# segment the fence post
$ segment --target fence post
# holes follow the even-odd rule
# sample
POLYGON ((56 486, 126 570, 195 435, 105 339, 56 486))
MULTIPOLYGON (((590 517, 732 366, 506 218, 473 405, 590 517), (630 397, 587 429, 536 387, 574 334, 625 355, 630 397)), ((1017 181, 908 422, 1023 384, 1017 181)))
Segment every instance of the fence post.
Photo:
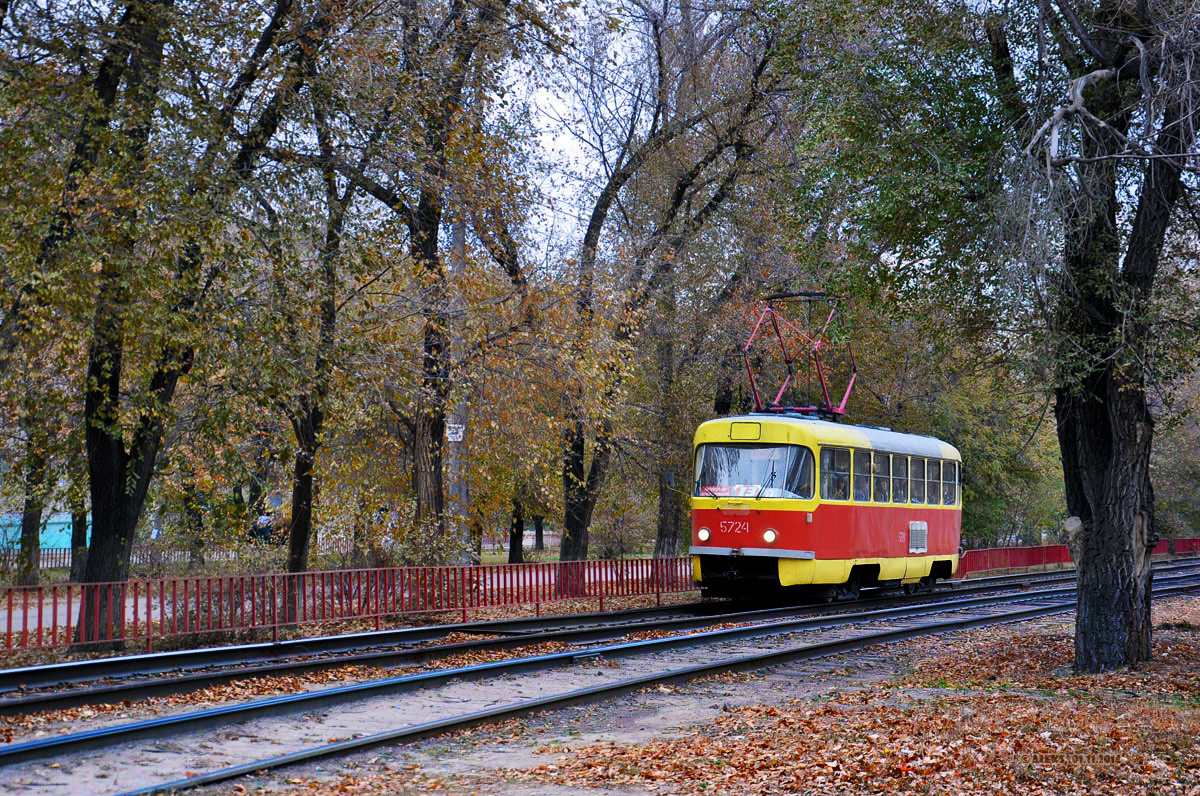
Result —
POLYGON ((152 601, 152 587, 151 582, 147 581, 145 590, 146 596, 146 631, 147 635, 146 646, 146 651, 148 654, 153 652, 153 624, 152 601))
POLYGON ((373 583, 373 587, 368 595, 368 604, 370 604, 371 598, 374 597, 375 630, 381 630, 381 619, 382 605, 380 599, 380 575, 384 573, 378 569, 374 569, 368 577, 368 582, 373 583))
POLYGON ((458 565, 459 581, 458 597, 461 607, 461 618, 463 623, 468 622, 467 611, 467 584, 466 567, 458 565))
POLYGON ((28 647, 29 623, 28 589, 22 589, 22 613, 21 648, 24 649, 28 647))
POLYGON ((662 559, 662 566, 658 566, 657 559, 653 559, 651 565, 651 569, 655 579, 656 606, 662 607, 662 595, 663 583, 666 578, 666 568, 668 559, 662 559), (661 573, 662 577, 658 577, 661 573))

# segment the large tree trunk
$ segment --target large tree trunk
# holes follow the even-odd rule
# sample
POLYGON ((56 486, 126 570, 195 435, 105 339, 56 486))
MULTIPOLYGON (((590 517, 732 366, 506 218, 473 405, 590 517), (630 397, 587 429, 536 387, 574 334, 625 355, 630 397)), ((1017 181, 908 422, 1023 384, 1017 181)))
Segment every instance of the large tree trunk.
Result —
POLYGON ((416 501, 416 522, 423 532, 441 538, 446 530, 443 462, 449 374, 446 330, 450 321, 446 313, 446 285, 438 248, 442 209, 436 196, 427 191, 422 193, 415 216, 411 250, 425 289, 425 318, 422 341, 422 378, 420 399, 415 411, 414 460, 413 482, 416 501))
POLYGON ((71 516, 72 529, 71 534, 71 566, 70 581, 75 582, 81 582, 85 574, 88 550, 88 516, 86 508, 81 497, 78 503, 72 507, 71 516))
MULTIPOLYGON (((122 439, 114 437, 98 423, 90 422, 88 426, 89 470, 91 488, 92 532, 83 579, 84 584, 114 584, 85 588, 78 628, 78 641, 100 641, 123 638, 125 613, 123 581, 127 581, 135 531, 145 498, 158 448, 158 434, 152 434, 135 459, 125 452, 122 439)), ((89 411, 88 416, 95 416, 99 412, 89 411)))
MULTIPOLYGON (((92 584, 127 580, 134 535, 157 459, 162 435, 161 418, 145 415, 133 435, 131 450, 127 451, 119 419, 121 366, 124 347, 122 313, 125 301, 110 294, 121 289, 109 283, 101 288, 87 370, 87 389, 85 393, 85 433, 92 513, 92 534, 83 581, 92 584)), ((123 585, 85 590, 79 627, 79 641, 98 641, 121 637, 124 620, 123 585)), ((168 362, 155 378, 163 406, 169 401, 179 377, 186 368, 185 363, 168 362)), ((119 279, 119 274, 108 274, 107 278, 119 279)))
POLYGON ((563 474, 564 492, 564 520, 560 551, 560 561, 584 560, 588 557, 589 529, 593 512, 606 477, 611 453, 605 433, 598 434, 590 464, 585 471, 586 437, 583 422, 575 421, 568 432, 565 449, 563 474))
MULTIPOLYGON (((1078 519, 1071 542, 1077 565, 1076 670, 1096 673, 1133 665, 1151 655, 1151 587, 1150 550, 1156 543, 1149 466, 1154 423, 1146 397, 1146 363, 1152 355, 1148 317, 1156 272, 1171 214, 1182 190, 1178 158, 1152 159, 1143 171, 1137 210, 1127 236, 1117 227, 1121 197, 1129 188, 1120 183, 1113 154, 1122 151, 1133 105, 1119 84, 1107 81, 1088 90, 1088 107, 1108 125, 1084 137, 1083 153, 1095 159, 1079 172, 1090 189, 1068 210, 1056 334, 1061 340, 1055 407, 1069 512, 1078 519)), ((1164 112, 1158 150, 1182 154, 1191 148, 1190 126, 1179 123, 1180 108, 1170 104, 1164 112)))
MULTIPOLYGON (((94 527, 83 581, 89 584, 126 581, 135 532, 157 459, 163 431, 161 411, 150 410, 141 415, 127 450, 121 415, 121 385, 125 347, 125 319, 131 311, 128 264, 136 255, 137 209, 131 205, 121 208, 113 222, 114 247, 102 261, 86 370, 84 404, 85 439, 94 527)), ((123 155, 130 175, 137 175, 143 164, 156 100, 163 50, 161 26, 168 23, 166 11, 172 0, 136 6, 147 14, 137 25, 129 55, 125 93, 131 113, 125 122, 123 155)), ((102 641, 122 638, 125 618, 124 584, 85 588, 78 627, 78 641, 102 641)), ((169 405, 180 376, 190 367, 191 353, 169 344, 162 351, 149 384, 158 409, 169 405)))
POLYGON ((16 586, 30 586, 38 584, 40 573, 40 538, 46 488, 46 452, 36 431, 31 428, 27 445, 25 472, 25 488, 21 527, 20 549, 18 556, 16 586))
POLYGON ((324 417, 319 407, 309 405, 301 413, 294 416, 293 427, 296 439, 296 447, 292 486, 291 517, 288 540, 288 573, 300 573, 308 571, 312 530, 312 513, 315 489, 314 482, 314 470, 319 438, 324 417))
MULTIPOLYGON (((655 341, 655 356, 659 381, 659 403, 657 417, 658 442, 663 449, 658 459, 658 504, 654 558, 673 558, 679 555, 681 520, 683 511, 681 498, 674 472, 677 415, 672 402, 675 390, 675 362, 674 339, 670 331, 674 324, 674 281, 672 279, 659 302, 660 314, 665 328, 655 341)), ((690 483, 690 476, 681 481, 690 483)))
POLYGON ((682 499, 678 488, 668 477, 668 472, 659 473, 659 493, 656 540, 654 552, 654 558, 677 558, 680 554, 680 536, 684 511, 682 499))
POLYGON ((1106 403, 1087 396, 1058 394, 1056 416, 1066 478, 1069 511, 1081 521, 1070 545, 1077 565, 1076 669, 1085 672, 1107 671, 1150 659, 1151 642, 1150 593, 1152 582, 1150 552, 1157 540, 1153 530, 1153 494, 1149 480, 1149 452, 1153 423, 1142 392, 1111 384, 1106 403), (1126 426, 1129 414, 1142 415, 1126 426), (1125 432, 1134 429, 1132 438, 1125 432))
MULTIPOLYGON (((291 509, 291 519, 288 532, 287 572, 296 576, 308 570, 312 535, 312 512, 315 495, 314 472, 318 441, 323 415, 318 407, 305 407, 303 413, 294 415, 292 423, 297 442, 293 474, 291 509)), ((289 577, 286 581, 284 600, 284 611, 287 622, 295 622, 300 612, 299 602, 302 598, 300 577, 289 577)))
POLYGON ((189 566, 193 571, 198 571, 204 566, 204 550, 205 544, 204 533, 203 510, 200 495, 193 482, 185 490, 185 503, 184 515, 187 527, 189 546, 189 566))
POLYGON ((545 517, 540 514, 533 517, 535 529, 535 540, 534 549, 537 551, 542 551, 545 549, 544 538, 544 523, 545 517))
POLYGON ((585 568, 579 563, 587 559, 591 518, 607 472, 610 453, 605 434, 598 435, 590 466, 584 472, 585 440, 583 422, 575 421, 567 435, 563 471, 564 493, 564 518, 556 583, 557 592, 563 596, 583 596, 586 592, 585 568))
POLYGON ((523 563, 524 516, 522 504, 517 499, 513 503, 509 539, 509 546, 508 563, 523 563))
MULTIPOLYGON (((322 433, 331 376, 331 358, 334 354, 337 324, 338 265, 346 215, 355 189, 353 184, 339 194, 336 176, 331 166, 327 165, 323 170, 327 217, 325 235, 321 250, 321 300, 318 306, 318 343, 312 366, 312 382, 299 398, 298 405, 289 415, 296 441, 291 512, 288 543, 288 573, 301 573, 308 570, 311 544, 314 536, 312 518, 316 495, 315 466, 322 433)), ((312 104, 319 146, 327 162, 332 159, 332 146, 325 109, 319 98, 312 104)), ((288 620, 294 620, 297 608, 295 596, 289 595, 287 601, 288 620)), ((294 584, 297 579, 289 579, 289 584, 294 584)))
MULTIPOLYGON (((417 503, 416 520, 418 525, 439 538, 445 526, 443 460, 445 425, 445 411, 436 404, 436 396, 431 399, 422 401, 422 405, 417 408, 415 420, 414 469, 413 483, 417 503)), ((426 337, 441 336, 435 332, 430 332, 426 337)))

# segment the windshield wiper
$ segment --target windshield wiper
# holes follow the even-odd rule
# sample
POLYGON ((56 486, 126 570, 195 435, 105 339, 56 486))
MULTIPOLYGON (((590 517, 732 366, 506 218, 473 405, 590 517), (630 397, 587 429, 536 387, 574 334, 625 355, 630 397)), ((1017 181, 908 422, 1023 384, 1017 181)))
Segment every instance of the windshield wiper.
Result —
POLYGON ((764 490, 771 487, 776 477, 777 473, 773 463, 772 465, 772 469, 769 477, 766 482, 760 485, 760 488, 755 496, 756 500, 760 499, 764 490))
POLYGON ((710 490, 708 494, 715 498, 721 497, 716 493, 713 485, 707 485, 701 486, 698 478, 696 484, 696 488, 703 497, 705 490, 710 490))

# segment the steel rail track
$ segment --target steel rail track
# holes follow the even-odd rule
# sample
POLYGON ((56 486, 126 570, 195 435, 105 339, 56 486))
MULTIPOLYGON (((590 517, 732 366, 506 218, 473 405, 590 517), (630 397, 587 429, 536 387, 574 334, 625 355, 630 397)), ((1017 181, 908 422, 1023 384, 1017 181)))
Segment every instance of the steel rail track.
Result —
MULTIPOLYGON (((433 641, 452 633, 518 635, 544 632, 551 629, 627 621, 631 626, 639 621, 681 614, 715 616, 726 606, 738 603, 698 603, 691 606, 669 606, 521 619, 491 620, 405 628, 340 635, 81 660, 47 665, 0 669, 0 694, 104 679, 168 673, 224 665, 243 665, 256 661, 277 661, 290 656, 328 654, 433 641)), ((933 595, 966 590, 980 594, 990 586, 997 589, 1013 584, 1069 580, 1074 577, 1074 569, 1003 575, 948 582, 934 590, 933 595)), ((893 604, 905 598, 895 595, 834 604, 848 607, 893 604)), ((1200 556, 1159 563, 1155 571, 1170 571, 1200 563, 1200 556)), ((810 611, 830 610, 828 606, 795 605, 773 610, 810 611)), ((930 593, 922 593, 908 599, 930 599, 930 593)))
MULTIPOLYGON (((351 664, 395 666, 417 664, 456 654, 485 650, 506 649, 551 641, 572 643, 616 638, 640 630, 684 631, 724 622, 748 622, 776 618, 838 615, 852 616, 877 607, 940 604, 924 602, 948 594, 981 594, 1035 583, 1044 584, 1070 580, 1074 577, 1055 572, 1040 578, 1001 576, 999 581, 963 585, 931 593, 875 599, 821 606, 793 606, 718 614, 705 614, 663 619, 526 632, 496 639, 483 639, 426 647, 357 652, 353 654, 277 662, 213 671, 200 671, 150 679, 133 680, 94 687, 53 691, 13 697, 0 694, 0 716, 126 700, 131 701, 159 695, 184 693, 245 678, 284 675, 323 670, 351 664)), ((1164 573, 1200 566, 1198 559, 1189 563, 1177 563, 1155 570, 1164 573)), ((593 620, 606 615, 588 614, 593 620)))
MULTIPOLYGON (((401 676, 223 706, 0 746, 0 767, 54 756, 67 755, 149 737, 159 737, 254 719, 304 712, 360 698, 404 693, 454 680, 465 681, 544 670, 566 663, 601 657, 608 659, 637 656, 660 651, 751 638, 781 635, 801 630, 825 629, 888 619, 906 619, 1017 602, 1028 602, 1063 599, 1074 593, 1074 586, 1015 594, 966 598, 931 604, 877 610, 841 617, 817 617, 754 625, 656 639, 620 643, 401 676)), ((1164 578, 1163 588, 1191 589, 1200 585, 1200 573, 1164 578)))
MULTIPOLYGON (((490 620, 412 627, 338 635, 110 657, 0 670, 0 693, 26 688, 39 688, 113 677, 161 673, 220 665, 235 665, 257 660, 275 660, 286 656, 343 652, 360 649, 434 640, 451 633, 520 634, 627 619, 631 622, 686 613, 718 613, 726 606, 739 603, 721 602, 628 609, 616 611, 544 616, 535 618, 490 620)), ((1023 583, 1035 579, 1070 579, 1074 570, 1057 570, 1040 573, 1013 574, 947 582, 934 593, 987 584, 1023 583)), ((1198 559, 1176 559, 1166 566, 1186 566, 1189 560, 1200 563, 1198 559)), ((885 597, 864 599, 852 604, 861 604, 885 597)), ((791 606, 798 611, 806 606, 791 606)))
MULTIPOLYGON (((104 679, 168 673, 226 665, 243 665, 255 661, 277 661, 292 656, 338 653, 436 640, 452 633, 528 635, 558 628, 593 626, 598 623, 634 625, 641 621, 678 615, 717 617, 739 612, 720 613, 720 609, 738 603, 704 603, 519 619, 491 620, 416 627, 280 641, 110 657, 0 670, 0 695, 16 691, 45 688, 104 679)), ((932 591, 932 595, 965 591, 982 593, 989 589, 1007 588, 1009 584, 1025 584, 1073 579, 1073 568, 1035 573, 1021 573, 948 582, 932 591)), ((905 598, 898 595, 865 598, 830 606, 794 605, 763 610, 814 612, 900 603, 905 598)), ((1155 571, 1170 571, 1200 563, 1200 557, 1177 559, 1159 564, 1155 571)), ((908 596, 910 600, 931 599, 931 592, 908 596)))
MULTIPOLYGON (((144 796, 172 793, 230 780, 246 775, 347 754, 381 746, 408 743, 450 731, 469 728, 542 711, 604 700, 657 685, 687 682, 701 677, 737 671, 751 671, 793 661, 813 659, 922 636, 1027 620, 1072 611, 1075 607, 1074 601, 1058 601, 989 615, 944 620, 914 627, 885 630, 845 639, 796 646, 781 650, 733 657, 706 663, 508 704, 310 748, 289 754, 257 760, 185 778, 124 792, 117 796, 144 796)), ((1155 588, 1152 595, 1157 598, 1188 592, 1200 586, 1200 580, 1191 577, 1191 583, 1155 588)))

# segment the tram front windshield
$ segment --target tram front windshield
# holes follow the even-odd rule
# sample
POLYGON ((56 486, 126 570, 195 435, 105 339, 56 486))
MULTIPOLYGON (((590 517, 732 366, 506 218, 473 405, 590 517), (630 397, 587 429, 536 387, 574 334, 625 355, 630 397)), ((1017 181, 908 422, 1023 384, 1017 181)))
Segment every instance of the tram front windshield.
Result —
POLYGON ((810 499, 813 495, 813 454, 808 448, 797 445, 731 444, 701 444, 697 450, 694 489, 694 496, 810 499))

